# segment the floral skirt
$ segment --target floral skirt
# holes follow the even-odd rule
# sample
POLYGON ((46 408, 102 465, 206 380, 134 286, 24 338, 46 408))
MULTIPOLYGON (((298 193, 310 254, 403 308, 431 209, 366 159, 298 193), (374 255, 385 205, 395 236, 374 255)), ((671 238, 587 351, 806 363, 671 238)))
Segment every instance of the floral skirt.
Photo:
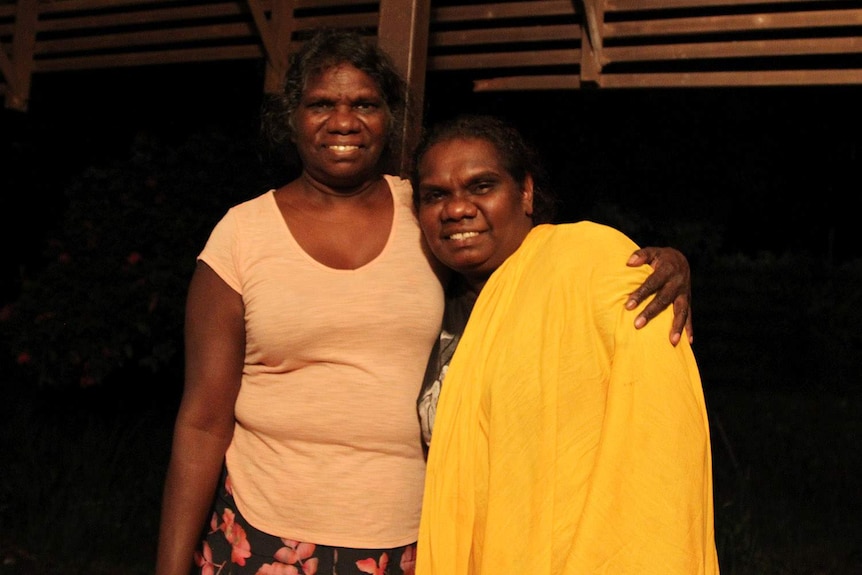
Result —
POLYGON ((390 549, 358 549, 328 546, 280 538, 255 529, 240 514, 231 493, 230 480, 225 473, 216 498, 212 517, 200 550, 195 552, 196 573, 206 575, 415 575, 416 544, 390 549))

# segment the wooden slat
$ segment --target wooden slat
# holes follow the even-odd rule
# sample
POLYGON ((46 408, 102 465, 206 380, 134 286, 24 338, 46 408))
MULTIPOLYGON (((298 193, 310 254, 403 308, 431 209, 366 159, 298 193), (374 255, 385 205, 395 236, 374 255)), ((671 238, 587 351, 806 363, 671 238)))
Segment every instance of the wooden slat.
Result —
POLYGON ((602 77, 602 88, 636 88, 731 87, 766 86, 838 85, 862 84, 862 69, 850 70, 802 70, 790 71, 712 72, 648 74, 608 75, 602 77))
POLYGON ((192 20, 209 20, 220 17, 252 18, 243 3, 237 2, 194 6, 132 11, 128 12, 95 14, 83 16, 74 16, 62 18, 40 20, 38 26, 39 33, 89 29, 94 31, 103 28, 147 24, 174 25, 192 20))
POLYGON ((721 7, 733 7, 755 5, 779 5, 811 4, 811 0, 775 0, 771 2, 762 0, 606 0, 605 11, 610 12, 656 10, 664 10, 697 9, 721 7))
POLYGON ((428 69, 432 71, 475 70, 499 68, 499 69, 525 67, 571 65, 578 65, 580 57, 580 49, 540 50, 539 51, 495 53, 474 53, 461 55, 429 56, 428 69))
POLYGON ((466 21, 490 21, 502 19, 529 18, 556 16, 574 16, 578 14, 573 0, 536 0, 534 1, 498 3, 492 4, 480 4, 431 8, 431 19, 432 25, 448 23, 448 24, 466 21))
POLYGON ((862 26, 862 10, 831 11, 769 14, 765 13, 743 15, 661 19, 638 21, 605 23, 603 31, 605 38, 626 38, 646 36, 678 36, 687 34, 706 33, 753 32, 797 29, 809 31, 816 28, 862 26))
MULTIPOLYGON (((364 7, 380 3, 372 1, 366 0, 295 0, 295 8, 300 9, 305 9, 314 8, 318 9, 323 8, 327 8, 336 9, 344 7, 349 7, 354 8, 360 6, 364 7)), ((281 0, 268 0, 272 3, 281 0)))
POLYGON ((376 28, 378 21, 378 14, 374 12, 367 13, 347 14, 297 18, 296 29, 308 31, 320 27, 347 28, 376 28))
POLYGON ((502 78, 483 79, 474 81, 473 85, 476 92, 502 91, 545 90, 571 90, 581 88, 580 76, 574 75, 537 75, 535 76, 513 76, 502 78))
POLYGON ((261 46, 238 46, 129 53, 67 58, 55 60, 35 60, 34 65, 34 72, 57 72, 62 71, 165 64, 213 61, 226 61, 248 59, 260 59, 265 57, 261 46))
MULTIPOLYGON (((715 88, 725 87, 831 85, 849 85, 862 84, 862 68, 851 70, 822 70, 746 72, 714 72, 604 75, 602 81, 602 87, 619 89, 708 87, 715 88)), ((577 75, 555 75, 551 76, 516 76, 478 80, 474 82, 474 90, 478 92, 500 91, 547 90, 569 90, 581 88, 581 83, 577 75)))
MULTIPOLYGON (((93 10, 116 9, 124 7, 131 7, 138 8, 144 3, 139 0, 72 0, 50 1, 40 1, 40 13, 44 15, 54 15, 62 13, 90 11, 93 10)), ((167 4, 176 4, 176 0, 147 0, 146 4, 150 5, 167 4)))
POLYGON ((763 40, 741 41, 729 43, 710 42, 660 45, 654 46, 620 47, 607 48, 604 52, 606 63, 641 62, 654 62, 676 60, 686 60, 715 58, 719 55, 723 58, 740 58, 819 55, 862 54, 862 38, 858 37, 848 38, 763 40))
POLYGON ((233 41, 244 38, 257 43, 258 40, 254 24, 249 22, 239 23, 211 25, 180 28, 171 28, 123 33, 112 33, 95 36, 84 36, 55 40, 44 40, 37 43, 36 56, 60 55, 70 52, 92 51, 138 47, 192 42, 197 43, 212 41, 227 40, 233 41))
POLYGON ((581 39, 581 28, 576 24, 563 24, 559 25, 528 26, 520 27, 508 27, 432 32, 429 38, 429 47, 436 48, 442 48, 460 46, 477 46, 491 44, 504 44, 509 47, 515 44, 529 42, 544 42, 570 40, 575 41, 581 39))

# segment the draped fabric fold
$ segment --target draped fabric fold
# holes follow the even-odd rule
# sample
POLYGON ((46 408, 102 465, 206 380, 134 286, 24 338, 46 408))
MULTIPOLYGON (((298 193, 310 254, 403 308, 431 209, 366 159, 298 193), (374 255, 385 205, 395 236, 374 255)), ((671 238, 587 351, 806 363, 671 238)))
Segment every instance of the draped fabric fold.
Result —
POLYGON ((711 458, 708 422, 699 373, 687 340, 674 347, 667 341, 672 315, 669 309, 641 330, 633 329, 634 313, 624 310, 624 301, 651 271, 647 268, 628 268, 623 264, 637 246, 617 230, 589 222, 535 228, 519 249, 492 276, 481 293, 443 383, 429 455, 418 549, 417 575, 498 575, 509 573, 568 575, 606 574, 669 575, 718 574, 714 539, 711 458))

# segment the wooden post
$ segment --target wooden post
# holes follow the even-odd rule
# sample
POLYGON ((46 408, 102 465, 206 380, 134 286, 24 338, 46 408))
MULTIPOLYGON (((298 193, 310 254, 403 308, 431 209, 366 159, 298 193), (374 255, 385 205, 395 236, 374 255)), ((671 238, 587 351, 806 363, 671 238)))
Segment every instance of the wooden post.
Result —
POLYGON ((583 12, 582 17, 581 52, 582 56, 580 66, 580 79, 582 84, 597 86, 601 84, 603 40, 602 32, 604 17, 604 0, 580 0, 580 7, 583 12))
MULTIPOLYGON (((278 0, 272 3, 272 9, 268 27, 269 39, 265 44, 267 55, 263 92, 270 93, 280 93, 284 88, 284 82, 287 71, 288 54, 292 35, 295 25, 295 21, 293 17, 295 3, 291 0, 278 0)), ((250 4, 253 0, 249 0, 250 4)))
POLYGON ((8 91, 5 102, 6 108, 22 111, 26 111, 28 107, 34 55, 36 34, 36 27, 38 16, 38 0, 17 0, 16 15, 13 33, 11 59, 4 62, 3 71, 7 75, 8 91))
POLYGON ((406 176, 409 170, 410 156, 420 134, 422 123, 430 16, 430 0, 380 0, 378 34, 378 45, 390 56, 407 83, 408 89, 408 98, 404 116, 401 123, 402 127, 401 133, 394 135, 395 164, 391 169, 402 176, 406 176))

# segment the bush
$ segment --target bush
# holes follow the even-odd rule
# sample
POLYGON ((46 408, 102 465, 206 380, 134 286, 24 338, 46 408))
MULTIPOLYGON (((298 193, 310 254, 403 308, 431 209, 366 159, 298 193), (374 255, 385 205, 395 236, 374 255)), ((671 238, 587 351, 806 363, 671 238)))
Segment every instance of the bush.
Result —
POLYGON ((60 232, 46 241, 43 263, 22 278, 19 299, 4 308, 1 319, 6 325, 7 345, 22 378, 43 387, 86 386, 98 385, 124 370, 154 373, 178 362, 181 356, 183 311, 186 288, 197 255, 202 248, 213 225, 230 205, 264 191, 265 173, 259 170, 260 180, 249 182, 248 175, 259 163, 249 139, 202 132, 179 145, 167 146, 143 133, 136 138, 129 158, 110 167, 91 167, 74 180, 65 191, 68 205, 60 232))

